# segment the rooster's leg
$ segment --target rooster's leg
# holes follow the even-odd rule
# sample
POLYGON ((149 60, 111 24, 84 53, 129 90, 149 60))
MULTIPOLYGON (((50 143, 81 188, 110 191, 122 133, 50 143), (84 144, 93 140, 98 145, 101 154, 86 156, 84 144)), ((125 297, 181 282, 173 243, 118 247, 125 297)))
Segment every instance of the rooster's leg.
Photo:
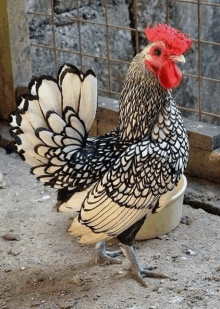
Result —
POLYGON ((141 267, 137 258, 134 250, 132 246, 129 246, 122 244, 122 246, 125 251, 126 255, 129 260, 131 264, 131 268, 134 274, 137 279, 142 285, 147 286, 147 284, 143 278, 146 277, 165 278, 169 278, 169 276, 165 274, 157 273, 152 272, 151 270, 155 268, 151 267, 141 267))
POLYGON ((121 263, 120 259, 115 258, 123 254, 122 250, 110 251, 106 250, 105 243, 105 241, 101 241, 97 243, 96 248, 96 257, 95 261, 100 264, 104 262, 108 262, 112 263, 117 264, 121 263))

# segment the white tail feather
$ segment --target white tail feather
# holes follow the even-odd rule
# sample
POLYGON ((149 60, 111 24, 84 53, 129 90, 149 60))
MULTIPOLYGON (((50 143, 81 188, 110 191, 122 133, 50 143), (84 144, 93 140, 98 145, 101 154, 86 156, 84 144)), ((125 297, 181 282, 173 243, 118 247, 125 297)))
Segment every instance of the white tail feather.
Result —
POLYGON ((47 123, 46 125, 45 119, 43 115, 39 105, 39 101, 35 99, 29 99, 27 100, 28 104, 28 109, 26 113, 26 114, 29 119, 29 121, 35 130, 41 127, 46 128, 48 128, 47 123))
POLYGON ((39 143, 39 141, 35 134, 35 132, 30 122, 29 121, 28 116, 25 114, 23 114, 21 120, 20 128, 23 132, 24 134, 21 136, 25 136, 33 146, 33 149, 35 145, 39 143))
POLYGON ((38 91, 39 103, 45 117, 48 111, 53 111, 57 113, 57 114, 61 116, 62 114, 61 94, 57 84, 56 82, 52 80, 42 79, 41 83, 39 86, 38 91))
POLYGON ((97 80, 94 76, 90 74, 90 75, 86 76, 82 84, 81 89, 81 97, 79 111, 79 117, 84 121, 86 128, 87 132, 89 131, 93 123, 95 117, 97 106, 97 80))
POLYGON ((72 107, 77 113, 78 109, 79 101, 81 84, 81 80, 79 76, 75 74, 73 70, 69 66, 65 65, 60 73, 59 84, 61 88, 63 96, 63 109, 64 111, 65 107, 72 106, 72 107))
POLYGON ((69 118, 69 123, 73 128, 77 128, 79 133, 83 136, 84 132, 84 128, 83 125, 75 115, 71 115, 69 118))
MULTIPOLYGON (((91 70, 84 74, 74 67, 70 65, 65 65, 59 70, 58 83, 53 79, 49 77, 42 77, 38 79, 33 79, 29 86, 30 95, 20 99, 18 103, 18 111, 11 115, 12 134, 17 142, 17 146, 20 156, 29 164, 33 167, 32 172, 37 175, 40 180, 50 186, 57 188, 63 188, 68 186, 69 177, 63 169, 71 158, 74 153, 80 149, 85 141, 86 134, 91 126, 95 116, 97 101, 97 83, 94 74, 91 70)), ((68 190, 74 189, 70 186, 68 190)), ((73 179, 70 183, 73 184, 73 179)))
POLYGON ((55 113, 50 113, 47 119, 49 125, 51 129, 54 133, 61 133, 64 129, 66 125, 65 121, 58 115, 55 113))
POLYGON ((83 120, 87 133, 91 127, 95 117, 97 106, 97 80, 92 70, 87 71, 85 75, 80 72, 79 70, 74 67, 69 66, 65 64, 62 69, 59 76, 59 84, 62 92, 63 100, 63 110, 65 107, 72 106, 75 112, 79 114, 79 118, 83 120))
POLYGON ((50 131, 45 129, 43 129, 38 131, 37 130, 38 134, 37 134, 41 141, 43 141, 44 144, 50 147, 54 147, 58 146, 54 143, 53 138, 53 132, 50 131))
POLYGON ((31 95, 36 96, 37 94, 37 89, 38 79, 34 78, 34 80, 33 78, 29 85, 29 91, 31 95))

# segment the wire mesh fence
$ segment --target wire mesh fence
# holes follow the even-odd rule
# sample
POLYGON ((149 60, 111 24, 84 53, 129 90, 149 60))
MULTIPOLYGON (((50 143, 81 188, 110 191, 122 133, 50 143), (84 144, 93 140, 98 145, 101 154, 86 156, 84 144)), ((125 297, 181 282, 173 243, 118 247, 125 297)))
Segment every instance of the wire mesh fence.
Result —
POLYGON ((45 69, 38 70, 36 60, 35 64, 34 74, 46 74, 50 68, 52 76, 64 62, 72 63, 84 70, 91 68, 102 73, 98 74, 99 85, 99 94, 110 97, 119 98, 123 79, 130 63, 135 54, 139 52, 147 43, 144 37, 144 28, 148 25, 165 22, 189 34, 194 42, 193 47, 186 57, 189 62, 185 68, 181 67, 184 77, 182 86, 172 93, 184 115, 197 120, 211 122, 220 125, 220 72, 219 68, 220 62, 220 24, 218 20, 220 15, 220 7, 219 0, 181 0, 143 1, 137 0, 129 2, 129 23, 126 22, 127 15, 123 16, 123 11, 119 16, 116 10, 112 11, 112 6, 117 0, 106 0, 98 1, 101 18, 97 19, 95 9, 85 13, 84 6, 91 4, 90 0, 68 0, 69 10, 62 10, 62 0, 49 0, 45 6, 45 0, 40 0, 43 6, 27 10, 30 17, 30 30, 37 22, 41 24, 41 32, 39 36, 31 35, 31 47, 33 55, 38 58, 45 57, 49 60, 45 69), (151 6, 151 10, 156 10, 157 14, 149 19, 142 13, 151 6), (122 40, 127 52, 125 56, 122 51, 119 55, 117 49, 122 40), (132 48, 126 45, 126 40, 132 41, 132 48), (210 29, 210 18, 213 18, 214 25, 210 29))

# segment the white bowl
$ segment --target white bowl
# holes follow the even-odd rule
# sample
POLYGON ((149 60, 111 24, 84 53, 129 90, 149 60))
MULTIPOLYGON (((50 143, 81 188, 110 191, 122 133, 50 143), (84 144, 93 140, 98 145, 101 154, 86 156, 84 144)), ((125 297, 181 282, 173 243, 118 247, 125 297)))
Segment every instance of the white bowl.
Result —
POLYGON ((136 240, 142 240, 147 239, 154 238, 167 233, 174 229, 179 225, 181 217, 184 193, 186 189, 187 183, 187 178, 183 175, 177 186, 174 190, 174 194, 169 202, 162 210, 157 213, 149 215, 146 219, 144 223, 136 236, 136 240))

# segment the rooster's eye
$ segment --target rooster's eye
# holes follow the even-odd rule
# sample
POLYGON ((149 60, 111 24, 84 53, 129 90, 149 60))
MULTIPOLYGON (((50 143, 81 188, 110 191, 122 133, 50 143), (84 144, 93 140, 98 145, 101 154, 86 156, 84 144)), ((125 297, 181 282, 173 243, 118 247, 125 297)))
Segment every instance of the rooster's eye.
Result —
POLYGON ((157 48, 154 50, 154 54, 158 56, 162 55, 161 54, 161 49, 157 48))

